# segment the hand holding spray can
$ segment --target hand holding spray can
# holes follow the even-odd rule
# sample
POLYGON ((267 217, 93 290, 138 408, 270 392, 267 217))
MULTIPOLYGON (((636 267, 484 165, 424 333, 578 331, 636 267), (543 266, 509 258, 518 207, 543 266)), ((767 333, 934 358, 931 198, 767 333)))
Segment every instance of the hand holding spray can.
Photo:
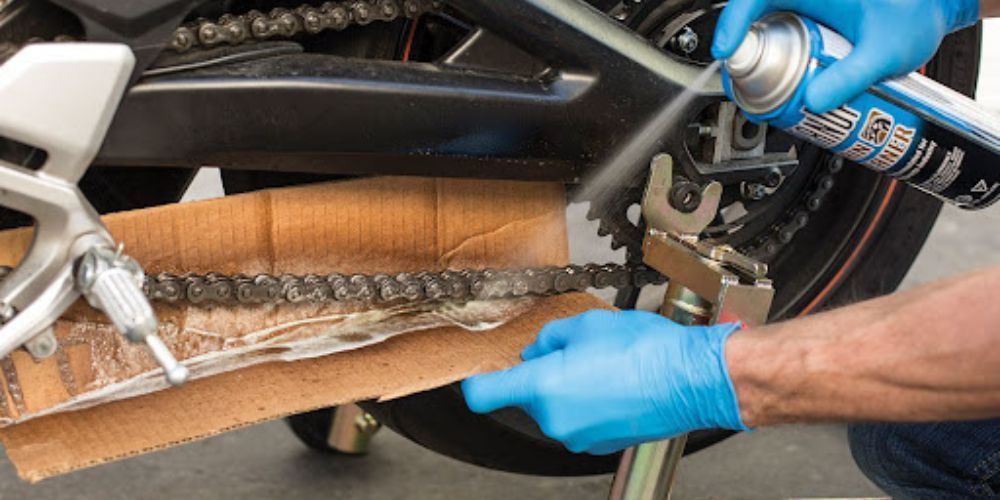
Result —
POLYGON ((970 99, 918 74, 913 74, 879 84, 840 108, 821 115, 809 112, 804 105, 805 88, 809 81, 833 63, 849 54, 852 45, 838 34, 808 19, 789 13, 770 14, 753 26, 740 47, 724 64, 723 83, 727 93, 752 121, 764 121, 848 159, 890 176, 946 201, 967 209, 982 209, 1000 199, 1000 119, 983 111, 970 99))

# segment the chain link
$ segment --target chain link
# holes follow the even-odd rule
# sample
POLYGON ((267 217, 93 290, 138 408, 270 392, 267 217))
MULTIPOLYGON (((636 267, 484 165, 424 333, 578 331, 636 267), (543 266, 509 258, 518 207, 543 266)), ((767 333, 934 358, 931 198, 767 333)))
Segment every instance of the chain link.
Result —
POLYGON ((798 232, 805 228, 812 221, 812 215, 820 210, 825 202, 828 194, 836 184, 836 177, 842 171, 844 164, 844 159, 838 156, 830 155, 818 165, 821 170, 811 185, 812 189, 806 191, 800 202, 787 212, 783 221, 779 221, 771 227, 770 231, 759 236, 741 251, 756 259, 764 261, 770 261, 786 246, 792 242, 798 232))
POLYGON ((267 13, 254 10, 238 15, 226 14, 215 20, 200 19, 176 29, 169 44, 171 50, 180 53, 196 48, 210 48, 222 45, 237 45, 253 41, 263 41, 278 37, 288 38, 301 34, 311 35, 330 30, 341 31, 353 25, 363 26, 377 21, 390 22, 402 17, 415 18, 425 13, 441 9, 441 0, 349 0, 341 2, 326 2, 319 6, 304 4, 292 9, 276 8, 267 13))

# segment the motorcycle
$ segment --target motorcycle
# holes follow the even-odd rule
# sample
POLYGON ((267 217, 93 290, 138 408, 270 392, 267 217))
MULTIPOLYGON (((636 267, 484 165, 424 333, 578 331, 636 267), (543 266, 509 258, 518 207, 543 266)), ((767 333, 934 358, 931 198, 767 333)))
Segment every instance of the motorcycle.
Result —
MULTIPOLYGON (((200 167, 219 166, 227 194, 360 176, 399 175, 492 178, 565 183, 570 201, 590 204, 588 214, 615 248, 625 248, 628 262, 642 262, 643 223, 634 215, 646 183, 648 161, 660 152, 672 155, 678 181, 701 186, 716 180, 723 186, 719 213, 704 234, 768 264, 776 291, 771 320, 791 318, 894 291, 915 259, 941 208, 940 202, 765 125, 751 123, 726 97, 711 67, 710 42, 722 3, 694 0, 352 0, 318 3, 278 0, 12 0, 0 5, 0 58, 25 64, 25 48, 57 42, 61 48, 98 42, 127 47, 135 60, 119 102, 111 100, 106 134, 99 138, 79 185, 87 203, 104 213, 178 202, 200 167)), ((389 402, 361 405, 381 422, 427 448, 470 463, 513 472, 548 475, 575 475, 611 472, 619 457, 577 456, 544 437, 527 415, 511 409, 484 416, 469 413, 457 385, 389 402)), ((975 94, 981 33, 976 26, 950 36, 924 71, 927 75, 967 95, 975 94)), ((0 137, 0 166, 23 170, 41 170, 59 153, 17 138, 0 137)), ((292 418, 293 429, 308 443, 320 449, 331 410, 292 418)), ((729 436, 720 430, 693 434, 686 447, 689 454, 729 436)), ((641 287, 619 289, 614 305, 635 308, 641 287)), ((4 211, 4 228, 31 224, 25 214, 4 211)))

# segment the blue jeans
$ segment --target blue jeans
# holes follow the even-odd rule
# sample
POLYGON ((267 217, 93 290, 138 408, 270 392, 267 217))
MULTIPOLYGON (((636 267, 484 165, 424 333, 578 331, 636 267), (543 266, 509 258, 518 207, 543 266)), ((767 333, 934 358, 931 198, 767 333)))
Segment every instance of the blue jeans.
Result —
POLYGON ((879 423, 850 425, 848 434, 852 453, 857 464, 868 477, 893 498, 944 499, 979 497, 1000 497, 1000 419, 982 421, 916 424, 887 424, 879 423))

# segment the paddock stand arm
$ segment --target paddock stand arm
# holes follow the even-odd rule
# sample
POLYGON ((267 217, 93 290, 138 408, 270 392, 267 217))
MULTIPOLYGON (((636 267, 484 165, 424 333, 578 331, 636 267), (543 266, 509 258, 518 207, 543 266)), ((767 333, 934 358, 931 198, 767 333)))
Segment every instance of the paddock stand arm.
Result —
MULTIPOLYGON (((698 235, 710 224, 718 209, 722 188, 715 181, 700 191, 701 202, 696 207, 686 206, 682 211, 672 205, 671 200, 683 199, 675 190, 672 161, 669 155, 658 155, 652 162, 650 178, 643 201, 643 213, 648 225, 644 246, 644 262, 671 279, 659 313, 678 323, 686 325, 702 325, 738 321, 749 327, 765 324, 770 309, 774 292, 771 281, 766 278, 767 266, 736 252, 732 247, 698 239, 698 235)), ((685 434, 672 439, 639 445, 625 451, 614 479, 610 496, 611 500, 661 500, 669 498, 687 439, 685 434)))

